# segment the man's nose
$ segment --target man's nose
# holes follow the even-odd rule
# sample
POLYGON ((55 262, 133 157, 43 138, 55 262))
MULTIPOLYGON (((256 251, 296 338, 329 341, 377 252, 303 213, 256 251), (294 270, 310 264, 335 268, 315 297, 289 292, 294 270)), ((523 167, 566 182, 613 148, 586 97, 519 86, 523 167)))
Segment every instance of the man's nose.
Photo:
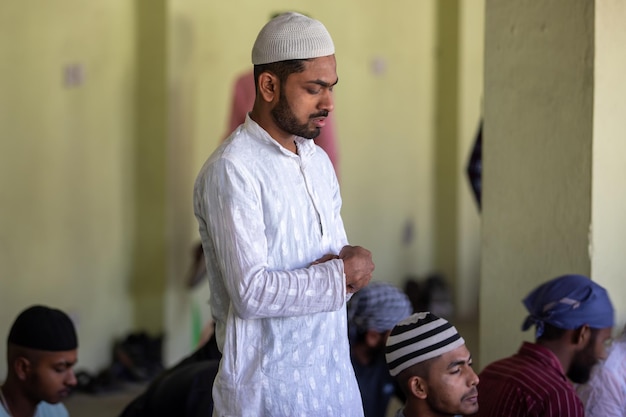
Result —
POLYGON ((320 108, 329 112, 332 112, 334 109, 334 103, 333 92, 328 89, 323 93, 323 97, 320 103, 320 108))
POLYGON ((479 377, 478 376, 473 369, 474 368, 470 368, 471 374, 469 379, 470 385, 470 386, 474 386, 478 385, 479 381, 479 377))
POLYGON ((69 370, 66 380, 66 384, 73 387, 74 386, 76 386, 77 382, 77 380, 75 374, 73 370, 69 370))

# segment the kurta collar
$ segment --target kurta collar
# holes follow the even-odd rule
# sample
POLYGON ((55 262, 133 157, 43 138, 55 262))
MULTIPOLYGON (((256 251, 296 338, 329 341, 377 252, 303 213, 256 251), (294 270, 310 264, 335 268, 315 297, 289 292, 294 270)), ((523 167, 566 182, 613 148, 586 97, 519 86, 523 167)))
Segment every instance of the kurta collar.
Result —
POLYGON ((298 151, 297 155, 286 149, 270 136, 268 132, 257 123, 251 119, 249 114, 247 114, 244 124, 244 128, 248 131, 251 137, 276 147, 282 153, 291 157, 298 157, 298 156, 304 160, 309 158, 316 152, 316 147, 313 140, 296 136, 294 140, 295 140, 298 151))

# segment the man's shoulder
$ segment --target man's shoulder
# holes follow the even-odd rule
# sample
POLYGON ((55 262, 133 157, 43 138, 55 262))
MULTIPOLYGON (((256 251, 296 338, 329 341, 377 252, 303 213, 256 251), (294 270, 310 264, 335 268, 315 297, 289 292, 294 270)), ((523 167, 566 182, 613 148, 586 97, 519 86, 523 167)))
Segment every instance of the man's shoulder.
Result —
POLYGON ((38 405, 37 412, 34 417, 68 417, 69 414, 66 408, 62 403, 52 404, 46 402, 42 402, 38 405))
MULTIPOLYGON (((488 364, 482 371, 479 375, 488 374, 493 372, 497 373, 501 369, 506 368, 504 369, 509 369, 512 361, 518 362, 519 365, 520 358, 515 359, 515 355, 510 355, 512 356, 505 357, 494 361, 488 364)), ((523 362, 523 359, 520 361, 523 362)))
POLYGON ((395 417, 405 417, 404 412, 404 407, 403 407, 399 409, 394 416, 395 417))
MULTIPOLYGON (((40 402, 35 413, 35 417, 69 417, 69 414, 66 408, 62 403, 52 404, 45 402, 40 402)), ((0 406, 0 417, 11 417, 4 408, 5 407, 0 406)))
POLYGON ((207 173, 225 163, 246 166, 255 154, 259 154, 259 143, 253 139, 242 129, 243 125, 238 128, 222 143, 210 154, 200 170, 199 176, 207 173))
POLYGON ((226 159, 232 161, 240 161, 247 165, 252 160, 258 159, 260 155, 269 153, 275 156, 280 146, 253 127, 242 124, 210 155, 209 160, 226 159))
POLYGON ((517 354, 497 361, 487 366, 479 375, 480 380, 479 389, 488 396, 494 393, 510 392, 522 393, 527 400, 543 403, 550 402, 555 398, 570 398, 574 402, 575 392, 571 384, 566 380, 561 370, 556 368, 550 361, 541 361, 534 357, 517 354))
POLYGON ((482 385, 493 384, 502 388, 504 383, 515 386, 519 384, 526 386, 530 385, 541 384, 537 379, 537 373, 542 374, 550 369, 542 363, 531 359, 523 355, 517 354, 497 360, 486 366, 479 375, 482 385))

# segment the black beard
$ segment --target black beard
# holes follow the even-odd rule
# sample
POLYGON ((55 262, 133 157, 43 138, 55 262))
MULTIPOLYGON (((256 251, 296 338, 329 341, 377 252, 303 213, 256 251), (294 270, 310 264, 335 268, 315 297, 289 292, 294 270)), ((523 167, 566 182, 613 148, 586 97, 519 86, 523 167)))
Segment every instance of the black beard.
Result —
MULTIPOLYGON (((286 98, 281 89, 279 101, 276 106, 272 109, 271 114, 277 126, 282 130, 290 134, 308 139, 315 139, 321 132, 321 128, 317 127, 310 129, 308 123, 302 124, 299 123, 293 113, 286 98)), ((325 111, 317 115, 313 115, 312 117, 326 117, 329 113, 325 111)))
POLYGON ((567 377, 573 382, 578 384, 582 384, 587 382, 590 378, 591 371, 592 367, 583 365, 579 363, 573 362, 570 367, 567 373, 567 377))
POLYGON ((429 408, 433 411, 439 415, 444 415, 453 417, 454 416, 458 415, 457 411, 453 412, 450 410, 446 410, 439 408, 439 406, 435 400, 434 401, 430 395, 426 397, 426 401, 429 405, 429 408))

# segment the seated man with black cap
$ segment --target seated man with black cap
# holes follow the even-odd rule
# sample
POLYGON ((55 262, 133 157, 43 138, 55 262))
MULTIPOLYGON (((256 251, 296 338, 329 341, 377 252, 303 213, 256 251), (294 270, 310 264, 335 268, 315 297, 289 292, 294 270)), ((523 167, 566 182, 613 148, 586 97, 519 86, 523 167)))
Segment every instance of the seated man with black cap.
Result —
POLYGON ((11 327, 7 342, 8 375, 0 390, 0 417, 67 417, 68 413, 61 401, 68 396, 72 388, 76 383, 73 367, 77 360, 77 335, 72 321, 65 313, 57 309, 36 305, 21 312, 11 327))
POLYGON ((479 379, 472 367, 472 357, 458 331, 448 321, 429 312, 421 312, 412 315, 398 323, 392 330, 386 345, 386 359, 390 374, 395 378, 406 396, 405 406, 397 412, 396 417, 437 417, 474 414, 478 409, 478 387, 479 379))
POLYGON ((614 319, 614 310, 606 290, 585 276, 577 275, 564 275, 546 282, 530 292, 523 302, 529 313, 522 326, 523 331, 535 325, 536 343, 524 342, 516 354, 488 365, 480 374, 481 379, 478 417, 564 416, 571 417, 581 417, 585 415, 583 405, 571 383, 586 383, 595 364, 606 356, 605 343, 610 340, 614 319))

